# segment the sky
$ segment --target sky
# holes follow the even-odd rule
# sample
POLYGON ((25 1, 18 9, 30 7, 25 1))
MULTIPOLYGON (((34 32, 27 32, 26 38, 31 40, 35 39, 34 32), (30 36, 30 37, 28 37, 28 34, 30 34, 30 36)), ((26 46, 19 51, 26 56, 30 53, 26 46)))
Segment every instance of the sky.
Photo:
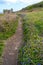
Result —
POLYGON ((0 0, 0 12, 3 12, 3 9, 9 9, 13 8, 15 12, 16 11, 17 11, 29 5, 37 3, 41 1, 43 1, 43 0, 0 0))

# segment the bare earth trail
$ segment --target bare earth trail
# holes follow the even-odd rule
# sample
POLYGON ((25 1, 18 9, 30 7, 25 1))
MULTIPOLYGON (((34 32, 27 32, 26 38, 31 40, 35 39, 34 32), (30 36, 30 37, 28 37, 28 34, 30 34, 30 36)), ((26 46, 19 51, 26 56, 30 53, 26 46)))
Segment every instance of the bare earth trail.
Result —
POLYGON ((6 41, 6 44, 3 56, 3 64, 1 65, 17 65, 17 61, 18 53, 18 48, 20 47, 22 40, 22 26, 21 19, 19 19, 18 26, 16 33, 10 38, 6 41))

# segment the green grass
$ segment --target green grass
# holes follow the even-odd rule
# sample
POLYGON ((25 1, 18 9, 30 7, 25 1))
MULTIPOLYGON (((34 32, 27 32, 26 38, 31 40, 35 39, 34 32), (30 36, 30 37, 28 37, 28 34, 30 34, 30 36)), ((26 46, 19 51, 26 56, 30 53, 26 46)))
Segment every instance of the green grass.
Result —
POLYGON ((3 16, 5 14, 0 14, 0 16, 3 16))
POLYGON ((4 44, 1 40, 0 43, 0 56, 1 58, 4 47, 4 44))
POLYGON ((20 48, 19 53, 19 58, 18 56, 20 65, 43 65, 43 11, 38 11, 40 12, 34 12, 26 14, 26 15, 23 19, 23 30, 24 38, 23 39, 24 43, 22 47, 20 48))

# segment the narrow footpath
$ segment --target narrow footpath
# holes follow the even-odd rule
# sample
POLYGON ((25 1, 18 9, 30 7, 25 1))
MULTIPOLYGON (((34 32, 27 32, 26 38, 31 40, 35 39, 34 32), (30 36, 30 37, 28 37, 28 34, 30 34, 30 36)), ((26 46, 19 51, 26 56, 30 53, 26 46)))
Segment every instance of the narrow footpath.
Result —
POLYGON ((1 65, 17 65, 18 52, 18 50, 21 44, 22 40, 22 25, 21 18, 20 18, 18 23, 18 27, 16 33, 10 38, 5 42, 6 44, 3 55, 3 64, 1 65))

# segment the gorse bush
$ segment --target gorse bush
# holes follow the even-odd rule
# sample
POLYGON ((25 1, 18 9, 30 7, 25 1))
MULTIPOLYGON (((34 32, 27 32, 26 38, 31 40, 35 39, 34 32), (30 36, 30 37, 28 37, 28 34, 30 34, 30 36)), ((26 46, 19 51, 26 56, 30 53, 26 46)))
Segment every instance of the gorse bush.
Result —
POLYGON ((43 33, 43 22, 42 22, 42 18, 41 17, 43 17, 43 15, 40 15, 42 13, 43 14, 43 12, 39 12, 39 14, 37 12, 31 13, 26 15, 26 16, 24 17, 24 20, 23 20, 23 34, 24 34, 24 39, 23 40, 24 41, 24 45, 20 48, 20 50, 19 50, 19 61, 21 65, 43 65, 43 46, 42 45, 43 45, 42 39, 43 40, 43 37, 40 34, 42 34, 43 33), (38 15, 40 15, 40 16, 38 17, 38 15), (34 18, 33 20, 32 18, 34 18), (42 16, 40 17, 40 16, 42 16), (36 19, 37 18, 37 19, 36 19), (40 20, 41 19, 41 20, 40 20))

